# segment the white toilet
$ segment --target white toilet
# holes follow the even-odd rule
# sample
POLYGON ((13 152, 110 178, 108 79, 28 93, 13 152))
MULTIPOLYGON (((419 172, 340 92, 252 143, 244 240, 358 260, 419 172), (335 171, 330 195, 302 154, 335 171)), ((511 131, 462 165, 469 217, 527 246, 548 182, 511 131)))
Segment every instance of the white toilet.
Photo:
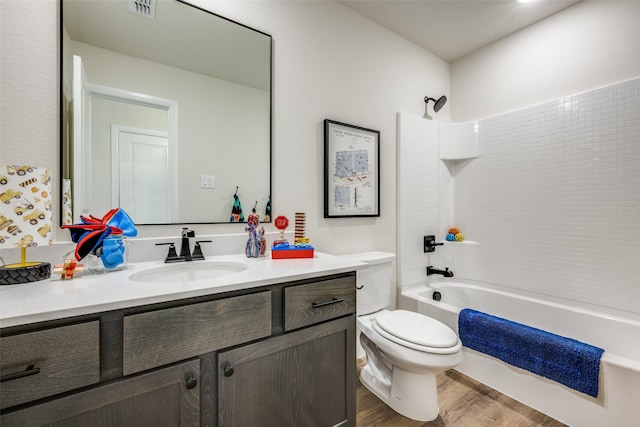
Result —
POLYGON ((436 375, 461 363, 463 358, 462 345, 456 333, 444 324, 427 316, 418 313, 402 310, 390 310, 392 286, 392 264, 395 254, 380 252, 368 252, 347 256, 370 265, 357 272, 357 324, 360 331, 360 341, 367 357, 367 364, 361 369, 360 380, 365 386, 398 413, 410 418, 421 421, 430 421, 438 417, 438 409, 436 375))

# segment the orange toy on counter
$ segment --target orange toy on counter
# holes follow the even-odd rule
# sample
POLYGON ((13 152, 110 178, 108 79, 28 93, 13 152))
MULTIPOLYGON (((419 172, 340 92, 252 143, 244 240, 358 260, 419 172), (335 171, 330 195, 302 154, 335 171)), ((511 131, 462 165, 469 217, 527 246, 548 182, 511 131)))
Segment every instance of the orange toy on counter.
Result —
POLYGON ((271 251, 272 259, 310 258, 314 258, 314 248, 309 244, 309 239, 304 236, 306 220, 306 215, 303 213, 295 213, 295 234, 294 245, 290 245, 288 241, 284 237, 285 230, 289 224, 288 218, 284 216, 275 217, 274 224, 280 231, 280 239, 275 241, 272 246, 271 251))

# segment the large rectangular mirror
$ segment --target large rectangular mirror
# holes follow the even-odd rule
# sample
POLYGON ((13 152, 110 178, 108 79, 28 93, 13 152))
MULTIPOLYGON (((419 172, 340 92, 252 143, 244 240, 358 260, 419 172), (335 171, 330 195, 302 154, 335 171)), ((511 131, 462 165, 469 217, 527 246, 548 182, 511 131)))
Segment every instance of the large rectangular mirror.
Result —
POLYGON ((61 86, 62 224, 78 223, 80 215, 101 216, 114 207, 125 208, 136 224, 215 223, 230 222, 236 191, 245 213, 255 209, 263 221, 271 203, 271 36, 178 0, 62 0, 61 86))

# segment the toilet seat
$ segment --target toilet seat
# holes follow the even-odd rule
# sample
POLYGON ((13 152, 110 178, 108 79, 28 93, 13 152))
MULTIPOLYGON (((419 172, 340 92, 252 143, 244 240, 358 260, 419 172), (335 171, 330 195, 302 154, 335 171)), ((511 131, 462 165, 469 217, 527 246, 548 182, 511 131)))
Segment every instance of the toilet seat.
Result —
POLYGON ((444 324, 436 320, 418 313, 402 310, 380 312, 374 319, 372 323, 375 331, 385 338, 403 346, 426 353, 443 354, 451 354, 460 351, 461 344, 456 333, 444 324))

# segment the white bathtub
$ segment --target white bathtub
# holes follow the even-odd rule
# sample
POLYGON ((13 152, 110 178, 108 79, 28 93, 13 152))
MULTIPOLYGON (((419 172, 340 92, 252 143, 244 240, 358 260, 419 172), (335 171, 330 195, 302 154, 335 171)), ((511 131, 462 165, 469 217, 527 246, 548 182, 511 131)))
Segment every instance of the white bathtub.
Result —
POLYGON ((419 312, 439 320, 458 332, 458 313, 463 308, 470 308, 585 342, 605 349, 601 362, 599 396, 594 398, 544 378, 507 364, 490 356, 465 348, 464 352, 465 360, 455 369, 493 388, 566 424, 573 426, 601 426, 631 427, 640 426, 640 316, 630 313, 616 313, 611 310, 596 310, 565 303, 558 300, 548 300, 516 293, 505 288, 500 288, 483 283, 446 282, 402 287, 399 303, 399 307, 419 312), (441 293, 441 301, 435 301, 432 294, 436 291, 441 293))

